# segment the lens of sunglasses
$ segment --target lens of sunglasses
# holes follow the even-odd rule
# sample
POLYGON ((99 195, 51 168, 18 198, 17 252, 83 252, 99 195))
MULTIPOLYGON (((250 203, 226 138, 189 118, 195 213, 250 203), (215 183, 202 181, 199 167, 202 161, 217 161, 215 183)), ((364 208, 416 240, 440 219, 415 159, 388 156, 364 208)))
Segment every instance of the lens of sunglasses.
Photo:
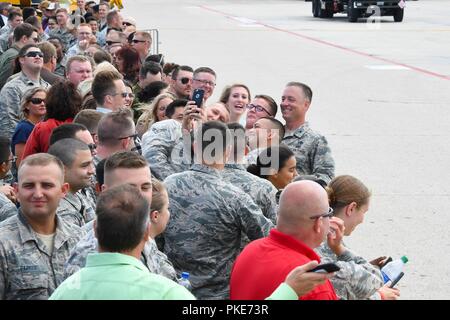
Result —
POLYGON ((190 79, 185 77, 180 79, 181 83, 185 85, 185 84, 189 83, 190 79))
POLYGON ((32 98, 31 97, 30 102, 37 105, 38 104, 40 104, 46 100, 39 98, 32 98))
POLYGON ((41 57, 41 58, 43 57, 43 53, 38 51, 31 51, 25 54, 26 57, 41 57))

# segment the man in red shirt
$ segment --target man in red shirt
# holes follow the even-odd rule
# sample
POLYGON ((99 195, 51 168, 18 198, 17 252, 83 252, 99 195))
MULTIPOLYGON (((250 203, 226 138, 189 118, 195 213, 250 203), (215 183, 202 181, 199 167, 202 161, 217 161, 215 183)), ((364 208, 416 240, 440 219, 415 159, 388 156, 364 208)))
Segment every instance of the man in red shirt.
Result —
MULTIPOLYGON (((342 237, 343 225, 341 219, 331 218, 332 212, 329 206, 327 193, 320 185, 314 182, 305 180, 291 183, 285 188, 280 197, 277 225, 275 229, 271 230, 268 237, 251 242, 237 258, 233 267, 230 283, 230 298, 241 300, 255 300, 264 299, 272 293, 284 280, 287 274, 294 268, 314 260, 320 262, 320 257, 312 250, 321 244, 328 236, 328 240, 332 245, 342 237), (329 233, 331 227, 336 233, 329 233)), ((318 285, 310 292, 300 297, 301 300, 336 300, 337 296, 330 281, 326 280, 323 284, 318 285)))

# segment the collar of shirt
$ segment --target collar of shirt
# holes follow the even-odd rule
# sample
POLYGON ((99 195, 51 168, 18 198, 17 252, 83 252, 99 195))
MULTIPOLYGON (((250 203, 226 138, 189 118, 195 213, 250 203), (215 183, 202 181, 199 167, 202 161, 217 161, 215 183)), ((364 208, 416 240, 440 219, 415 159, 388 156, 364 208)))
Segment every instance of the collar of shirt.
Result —
POLYGON ((270 229, 269 239, 290 249, 299 252, 307 257, 311 260, 317 260, 320 264, 320 257, 308 246, 302 242, 288 235, 281 232, 276 229, 270 229))
POLYGON ((216 176, 217 178, 221 178, 221 176, 219 170, 212 168, 206 165, 200 164, 193 164, 190 169, 191 171, 195 171, 204 173, 216 176))
POLYGON ((225 164, 225 169, 235 169, 243 171, 246 171, 245 165, 241 164, 236 164, 232 163, 234 164, 225 164))
POLYGON ((101 113, 108 113, 112 112, 112 110, 102 107, 97 107, 96 110, 97 111, 101 113))
POLYGON ((86 267, 110 266, 113 265, 130 265, 144 272, 149 272, 147 268, 143 264, 142 262, 134 257, 125 254, 108 252, 104 252, 102 253, 92 253, 87 256, 86 267))
MULTIPOLYGON (((28 241, 34 241, 37 243, 38 241, 35 235, 35 231, 31 227, 22 211, 19 208, 18 213, 18 228, 19 236, 23 244, 28 241)), ((58 249, 70 238, 70 234, 74 231, 68 231, 64 223, 55 213, 56 224, 55 239, 54 245, 54 249, 58 249)))
POLYGON ((36 82, 35 82, 28 78, 26 74, 22 71, 19 76, 18 79, 19 79, 24 83, 28 85, 41 85, 42 83, 41 78, 36 82))
POLYGON ((284 137, 284 138, 292 136, 301 137, 303 133, 304 133, 307 128, 309 128, 309 124, 310 123, 306 122, 296 129, 292 131, 287 131, 287 129, 285 126, 286 133, 284 137))

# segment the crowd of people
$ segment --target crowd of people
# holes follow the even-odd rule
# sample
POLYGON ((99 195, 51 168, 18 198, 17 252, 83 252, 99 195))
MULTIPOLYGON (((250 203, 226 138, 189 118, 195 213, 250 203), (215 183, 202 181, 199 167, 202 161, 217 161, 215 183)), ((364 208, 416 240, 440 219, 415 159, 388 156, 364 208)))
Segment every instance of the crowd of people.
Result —
POLYGON ((400 291, 384 284, 380 269, 387 257, 382 257, 369 261, 350 250, 343 241, 362 222, 369 208, 371 194, 363 182, 350 175, 335 176, 335 163, 326 138, 311 127, 306 118, 313 99, 313 91, 308 85, 294 80, 286 84, 278 99, 259 92, 253 96, 246 84, 234 83, 222 89, 219 101, 211 101, 218 75, 212 68, 165 61, 163 54, 151 54, 152 35, 108 2, 77 0, 77 8, 72 12, 55 1, 41 1, 39 8, 17 8, 8 3, 0 3, 0 13, 5 25, 0 32, 0 299, 322 299, 398 299, 400 291), (341 269, 335 273, 323 274, 308 271, 323 262, 335 262, 341 269), (182 272, 190 273, 191 291, 177 283, 182 272), (193 91, 203 92, 203 101, 197 104, 192 98, 193 91), (275 118, 280 111, 285 124, 275 118))

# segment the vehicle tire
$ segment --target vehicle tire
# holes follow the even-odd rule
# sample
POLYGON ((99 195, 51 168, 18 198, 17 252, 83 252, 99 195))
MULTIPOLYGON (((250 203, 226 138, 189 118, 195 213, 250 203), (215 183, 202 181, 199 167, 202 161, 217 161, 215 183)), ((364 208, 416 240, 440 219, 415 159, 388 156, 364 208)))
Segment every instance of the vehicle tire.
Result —
POLYGON ((349 0, 348 4, 347 13, 348 21, 354 23, 352 22, 357 22, 359 15, 359 14, 358 10, 353 8, 353 4, 354 2, 353 0, 349 0))
POLYGON ((329 3, 325 5, 325 9, 322 9, 320 3, 320 1, 317 1, 317 8, 318 16, 321 18, 332 18, 334 13, 332 8, 329 4, 329 3))
POLYGON ((395 9, 393 17, 395 22, 402 22, 404 14, 404 9, 402 8, 399 8, 395 9))
POLYGON ((320 5, 319 0, 313 0, 312 3, 312 9, 313 17, 319 17, 319 14, 318 9, 320 5))

